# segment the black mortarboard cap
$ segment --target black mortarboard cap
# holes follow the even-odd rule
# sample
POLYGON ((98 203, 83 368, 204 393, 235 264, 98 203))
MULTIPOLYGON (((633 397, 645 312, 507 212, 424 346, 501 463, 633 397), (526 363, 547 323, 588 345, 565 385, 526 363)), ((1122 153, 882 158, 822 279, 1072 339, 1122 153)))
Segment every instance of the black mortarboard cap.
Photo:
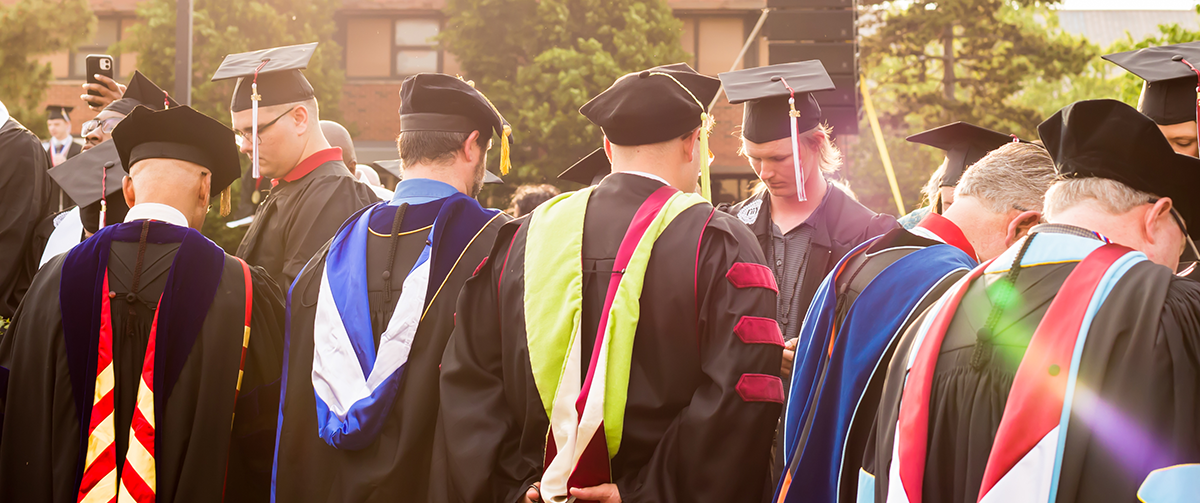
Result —
POLYGON ((799 114, 797 120, 797 132, 801 133, 812 129, 820 123, 821 109, 812 93, 834 90, 835 86, 819 59, 760 67, 718 74, 731 105, 745 102, 742 135, 745 139, 754 143, 766 143, 791 136, 789 97, 795 94, 795 109, 799 114))
POLYGON ((122 192, 123 179, 126 175, 113 141, 104 142, 69 159, 49 170, 49 174, 56 182, 79 207, 84 228, 91 233, 98 232, 99 226, 100 201, 103 195, 107 200, 106 225, 122 222, 128 209, 122 197, 118 197, 122 192))
POLYGON ((568 168, 557 176, 558 179, 580 183, 584 185, 596 185, 605 177, 611 173, 611 163, 602 147, 597 149, 568 168))
POLYGON ((250 109, 252 104, 253 83, 257 82, 257 91, 261 99, 257 105, 262 107, 299 102, 313 98, 315 94, 311 85, 300 70, 306 68, 319 43, 312 43, 273 48, 226 56, 211 79, 215 81, 238 78, 231 102, 231 112, 238 112, 250 109))
POLYGON ((1200 202, 1194 198, 1195 187, 1200 186, 1200 159, 1176 153, 1153 121, 1130 106, 1115 100, 1088 100, 1069 104, 1038 126, 1038 132, 1054 162, 1060 176, 1069 178, 1096 177, 1114 180, 1137 190, 1172 199, 1173 204, 1186 223, 1192 238, 1200 238, 1200 202))
POLYGON ((581 107, 579 111, 593 123, 598 125, 611 143, 624 146, 632 146, 658 143, 680 137, 702 125, 702 115, 720 88, 720 80, 695 72, 688 64, 680 63, 628 74, 618 79, 614 84, 581 107))
POLYGON ((188 161, 207 168, 212 174, 211 195, 215 197, 240 176, 240 164, 233 131, 219 122, 187 106, 176 107, 161 111, 153 111, 140 105, 114 128, 112 135, 122 165, 132 167, 140 160, 156 158, 167 158, 188 161))
POLYGON ((55 119, 61 119, 70 122, 69 114, 73 109, 74 107, 54 105, 48 105, 45 109, 48 114, 48 120, 55 119))
MULTIPOLYGON (((368 164, 378 171, 383 171, 391 175, 399 180, 403 180, 402 169, 401 170, 402 162, 400 159, 394 159, 392 160, 383 160, 373 161, 368 164)), ((485 170, 484 179, 484 184, 504 184, 503 180, 489 170, 485 170)))
POLYGON ((964 122, 959 121, 932 129, 907 137, 907 141, 931 146, 946 151, 947 166, 940 187, 955 187, 967 168, 985 156, 990 151, 1017 140, 1012 136, 964 122))
POLYGON ((1145 80, 1137 108, 1160 125, 1170 125, 1197 120, 1197 74, 1188 63, 1200 69, 1200 41, 1181 44, 1153 47, 1101 56, 1106 59, 1145 80))
POLYGON ((106 106, 105 110, 127 115, 138 105, 142 105, 154 110, 162 110, 169 107, 179 106, 167 93, 139 71, 135 71, 122 97, 106 106))
POLYGON ((468 133, 478 130, 483 138, 490 138, 493 132, 501 136, 500 169, 504 175, 509 172, 509 151, 511 139, 511 127, 485 95, 474 87, 473 83, 446 74, 422 73, 406 78, 402 83, 400 92, 401 104, 399 111, 402 132, 415 131, 434 131, 468 133))

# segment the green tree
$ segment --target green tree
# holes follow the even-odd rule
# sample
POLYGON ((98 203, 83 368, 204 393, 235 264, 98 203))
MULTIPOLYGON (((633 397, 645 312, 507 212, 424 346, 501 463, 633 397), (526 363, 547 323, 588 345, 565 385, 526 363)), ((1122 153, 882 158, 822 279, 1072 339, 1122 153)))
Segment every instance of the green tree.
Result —
MULTIPOLYGON (((1155 36, 1149 36, 1139 41, 1133 40, 1132 36, 1126 33, 1126 38, 1115 42, 1105 53, 1111 53, 1135 50, 1153 46, 1169 45, 1200 41, 1200 25, 1194 25, 1190 28, 1181 26, 1177 24, 1159 25, 1159 34, 1155 36)), ((1112 97, 1123 101, 1131 105, 1136 106, 1143 83, 1142 79, 1128 72, 1122 72, 1116 79, 1118 94, 1112 97)), ((1195 9, 1200 15, 1200 4, 1195 9)), ((1113 67, 1112 63, 1105 62, 1108 66, 1113 67)))
POLYGON ((86 0, 19 0, 15 3, 0 3, 0 69, 0 99, 14 118, 41 136, 47 136, 44 111, 39 106, 45 96, 52 73, 50 64, 38 61, 39 56, 68 51, 87 39, 95 26, 95 17, 86 0))
MULTIPOLYGON (((869 85, 904 200, 910 210, 920 206, 920 190, 941 161, 943 155, 935 149, 905 142, 907 135, 954 121, 964 121, 1031 139, 1036 137, 1036 125, 1060 106, 1080 98, 1080 93, 1097 92, 1105 83, 1105 70, 1096 62, 1100 49, 1082 37, 1063 32, 1049 3, 1032 0, 918 0, 911 2, 886 2, 867 0, 862 8, 861 64, 869 85)), ((877 211, 892 213, 897 211, 873 140, 865 135, 848 154, 848 178, 861 200, 877 211)), ((863 135, 872 134, 864 116, 860 129, 863 135)))
POLYGON ((601 144, 602 133, 577 111, 579 107, 613 83, 621 75, 653 66, 684 61, 687 57, 679 42, 682 24, 663 0, 448 0, 445 11, 449 18, 439 41, 459 59, 465 72, 489 98, 512 125, 517 142, 513 150, 514 181, 552 181, 559 172, 601 144))
MULTIPOLYGON (((196 0, 193 9, 193 81, 191 106, 227 124, 231 122, 229 107, 235 81, 209 82, 225 55, 272 47, 320 41, 317 51, 305 72, 316 92, 322 119, 341 120, 340 101, 344 76, 340 62, 342 48, 331 39, 337 28, 332 15, 341 4, 340 0, 196 0)), ((166 90, 174 88, 175 26, 176 2, 172 0, 149 0, 138 5, 137 14, 142 22, 131 28, 130 37, 120 43, 121 51, 139 53, 139 70, 166 90)), ((231 253, 243 236, 245 228, 229 229, 224 225, 227 220, 214 211, 207 217, 203 232, 231 253)), ((238 203, 239 183, 234 183, 234 206, 238 203)))

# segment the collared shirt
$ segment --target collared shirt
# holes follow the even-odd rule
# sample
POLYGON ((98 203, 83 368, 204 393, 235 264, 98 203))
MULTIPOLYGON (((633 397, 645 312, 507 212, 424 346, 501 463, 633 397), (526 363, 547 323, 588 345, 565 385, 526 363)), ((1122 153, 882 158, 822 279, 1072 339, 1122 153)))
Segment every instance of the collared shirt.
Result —
POLYGON ((1038 224, 1029 230, 1030 235, 1037 233, 1057 233, 1098 240, 1108 242, 1109 240, 1098 233, 1085 228, 1068 224, 1054 223, 1038 224))
POLYGON ((909 230, 912 234, 955 246, 979 262, 977 253, 963 232, 954 222, 939 214, 929 213, 917 226, 909 230))
POLYGON ((458 192, 456 188, 446 183, 437 180, 421 178, 403 179, 397 186, 390 204, 395 205, 406 203, 413 205, 421 204, 448 197, 458 192))
POLYGON ((803 279, 806 272, 816 222, 823 222, 821 215, 826 208, 829 197, 829 191, 837 189, 827 186, 827 191, 819 204, 805 222, 785 233, 773 222, 771 223, 772 245, 766 252, 768 262, 772 267, 779 290, 777 301, 777 319, 785 340, 797 337, 801 328, 808 309, 808 305, 801 305, 801 295, 803 279))
POLYGON ((331 148, 321 150, 314 153, 302 161, 286 175, 282 178, 276 179, 272 179, 272 186, 276 185, 281 182, 293 182, 302 178, 324 163, 332 161, 339 161, 343 159, 341 147, 329 147, 331 148))
POLYGON ((629 174, 651 179, 660 182, 665 185, 670 185, 666 180, 659 176, 652 174, 644 172, 638 171, 621 171, 615 173, 620 173, 629 174))
POLYGON ((127 213, 124 222, 131 222, 139 220, 155 220, 182 227, 189 227, 189 223, 185 215, 177 209, 171 206, 159 203, 137 203, 127 213))

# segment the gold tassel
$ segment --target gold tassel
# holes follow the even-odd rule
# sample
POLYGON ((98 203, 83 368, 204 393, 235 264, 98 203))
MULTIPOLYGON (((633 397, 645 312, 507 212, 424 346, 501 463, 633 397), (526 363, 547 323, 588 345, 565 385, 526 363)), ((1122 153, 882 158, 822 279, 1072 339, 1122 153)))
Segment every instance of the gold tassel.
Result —
POLYGON ((229 185, 220 192, 220 216, 225 217, 229 215, 231 211, 231 187, 229 185))
POLYGON ((505 125, 502 132, 500 158, 500 170, 502 175, 507 175, 511 169, 510 150, 510 137, 512 133, 511 126, 505 125))
POLYGON ((712 203, 711 188, 710 162, 709 139, 709 131, 710 127, 708 113, 702 113, 701 118, 702 122, 698 141, 699 143, 699 154, 701 157, 700 189, 702 197, 712 203))

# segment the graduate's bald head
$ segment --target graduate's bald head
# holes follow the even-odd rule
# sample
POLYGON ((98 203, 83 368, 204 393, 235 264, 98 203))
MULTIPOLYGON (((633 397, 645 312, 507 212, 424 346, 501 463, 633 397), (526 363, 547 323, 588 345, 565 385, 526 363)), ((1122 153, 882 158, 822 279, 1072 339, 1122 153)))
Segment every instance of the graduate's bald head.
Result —
POLYGON ((150 203, 164 204, 175 208, 184 214, 189 220, 189 226, 198 230, 201 226, 208 209, 212 178, 211 171, 204 167, 188 161, 165 158, 152 158, 138 161, 129 170, 129 176, 124 179, 123 186, 126 202, 132 208, 135 204, 150 203))

